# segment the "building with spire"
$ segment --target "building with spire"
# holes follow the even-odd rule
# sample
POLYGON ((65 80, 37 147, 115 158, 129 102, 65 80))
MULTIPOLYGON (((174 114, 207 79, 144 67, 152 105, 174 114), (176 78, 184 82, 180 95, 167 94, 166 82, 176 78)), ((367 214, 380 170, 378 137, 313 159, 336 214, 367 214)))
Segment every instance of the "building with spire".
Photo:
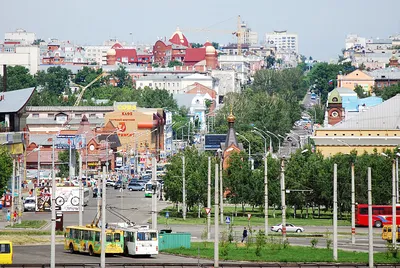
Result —
POLYGON ((223 167, 224 170, 228 168, 229 165, 228 160, 230 155, 234 153, 239 153, 242 149, 243 151, 243 147, 241 143, 239 144, 237 140, 236 133, 234 126, 235 120, 236 119, 232 111, 232 106, 231 109, 230 114, 227 119, 228 123, 228 131, 226 137, 225 143, 221 143, 223 167))

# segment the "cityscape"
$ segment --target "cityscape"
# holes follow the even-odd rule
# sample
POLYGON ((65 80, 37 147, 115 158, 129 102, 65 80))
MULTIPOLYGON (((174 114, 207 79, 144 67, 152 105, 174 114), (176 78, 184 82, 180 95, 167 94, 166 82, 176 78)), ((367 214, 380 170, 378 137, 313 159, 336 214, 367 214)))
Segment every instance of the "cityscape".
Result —
MULTIPOLYGON (((399 262, 400 224, 400 194, 399 171, 400 143, 400 34, 393 11, 388 11, 388 21, 338 21, 336 27, 321 21, 323 11, 335 12, 342 7, 340 3, 293 3, 289 10, 281 3, 255 5, 225 1, 199 5, 179 0, 174 3, 99 3, 95 6, 87 2, 79 4, 81 10, 71 13, 74 2, 64 8, 69 20, 53 17, 54 24, 43 27, 49 18, 31 21, 39 5, 27 2, 24 10, 16 12, 19 0, 0 12, 0 185, 2 191, 0 206, 0 267, 192 267, 290 267, 330 266, 341 267, 397 267, 399 262), (153 17, 145 17, 144 13, 128 19, 127 12, 133 8, 150 11, 154 4, 153 17), (93 13, 111 12, 102 25, 93 13), (268 18, 261 24, 262 11, 268 7, 268 18), (189 19, 187 12, 192 14, 202 19, 189 19), (70 27, 82 27, 72 32, 70 27)), ((359 0, 347 4, 346 12, 354 12, 359 0)), ((387 0, 395 7, 399 3, 387 0)))

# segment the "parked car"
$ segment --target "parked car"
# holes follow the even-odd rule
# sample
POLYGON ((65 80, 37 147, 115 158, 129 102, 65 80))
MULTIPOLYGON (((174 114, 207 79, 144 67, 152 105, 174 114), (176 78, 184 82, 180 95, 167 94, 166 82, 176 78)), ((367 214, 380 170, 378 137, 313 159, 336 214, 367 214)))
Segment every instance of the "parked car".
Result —
MULTIPOLYGON (((295 232, 299 233, 304 232, 304 228, 303 227, 299 227, 289 223, 286 223, 286 232, 295 232)), ((280 232, 282 232, 282 224, 278 224, 271 227, 271 231, 280 232)))
POLYGON ((123 189, 127 189, 126 188, 125 184, 121 181, 117 181, 116 183, 115 181, 114 188, 115 189, 120 189, 122 186, 123 189))
POLYGON ((107 180, 106 183, 106 187, 112 186, 111 187, 115 186, 115 181, 111 180, 107 180))
POLYGON ((144 185, 137 183, 129 183, 128 188, 128 190, 133 191, 144 191, 144 185))
POLYGON ((25 212, 28 211, 35 211, 36 206, 36 202, 34 197, 27 197, 24 202, 23 207, 25 212))

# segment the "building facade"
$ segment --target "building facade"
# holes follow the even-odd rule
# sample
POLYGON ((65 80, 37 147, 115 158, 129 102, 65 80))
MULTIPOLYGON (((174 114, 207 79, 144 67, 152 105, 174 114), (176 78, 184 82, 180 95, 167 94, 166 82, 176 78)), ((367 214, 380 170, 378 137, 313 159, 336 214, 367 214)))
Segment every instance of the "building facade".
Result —
MULTIPOLYGON (((17 66, 17 65, 22 66, 28 69, 31 75, 36 74, 38 70, 40 62, 40 53, 39 55, 40 49, 36 46, 26 46, 12 45, 10 48, 10 45, 0 45, 0 65, 17 66)), ((0 67, 0 75, 3 75, 3 71, 0 67)))
POLYGON ((298 54, 298 35, 294 33, 289 33, 286 31, 274 31, 274 32, 266 34, 266 43, 271 44, 276 46, 278 52, 281 51, 291 51, 297 54, 298 54))

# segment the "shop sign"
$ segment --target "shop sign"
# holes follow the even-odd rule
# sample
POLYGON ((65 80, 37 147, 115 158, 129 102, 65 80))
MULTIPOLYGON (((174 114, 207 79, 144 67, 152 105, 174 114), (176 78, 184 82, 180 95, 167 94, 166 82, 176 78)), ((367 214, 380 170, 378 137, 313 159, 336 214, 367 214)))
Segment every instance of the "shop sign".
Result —
POLYGON ((135 111, 137 107, 137 103, 135 102, 115 102, 114 105, 114 109, 117 111, 135 111))

